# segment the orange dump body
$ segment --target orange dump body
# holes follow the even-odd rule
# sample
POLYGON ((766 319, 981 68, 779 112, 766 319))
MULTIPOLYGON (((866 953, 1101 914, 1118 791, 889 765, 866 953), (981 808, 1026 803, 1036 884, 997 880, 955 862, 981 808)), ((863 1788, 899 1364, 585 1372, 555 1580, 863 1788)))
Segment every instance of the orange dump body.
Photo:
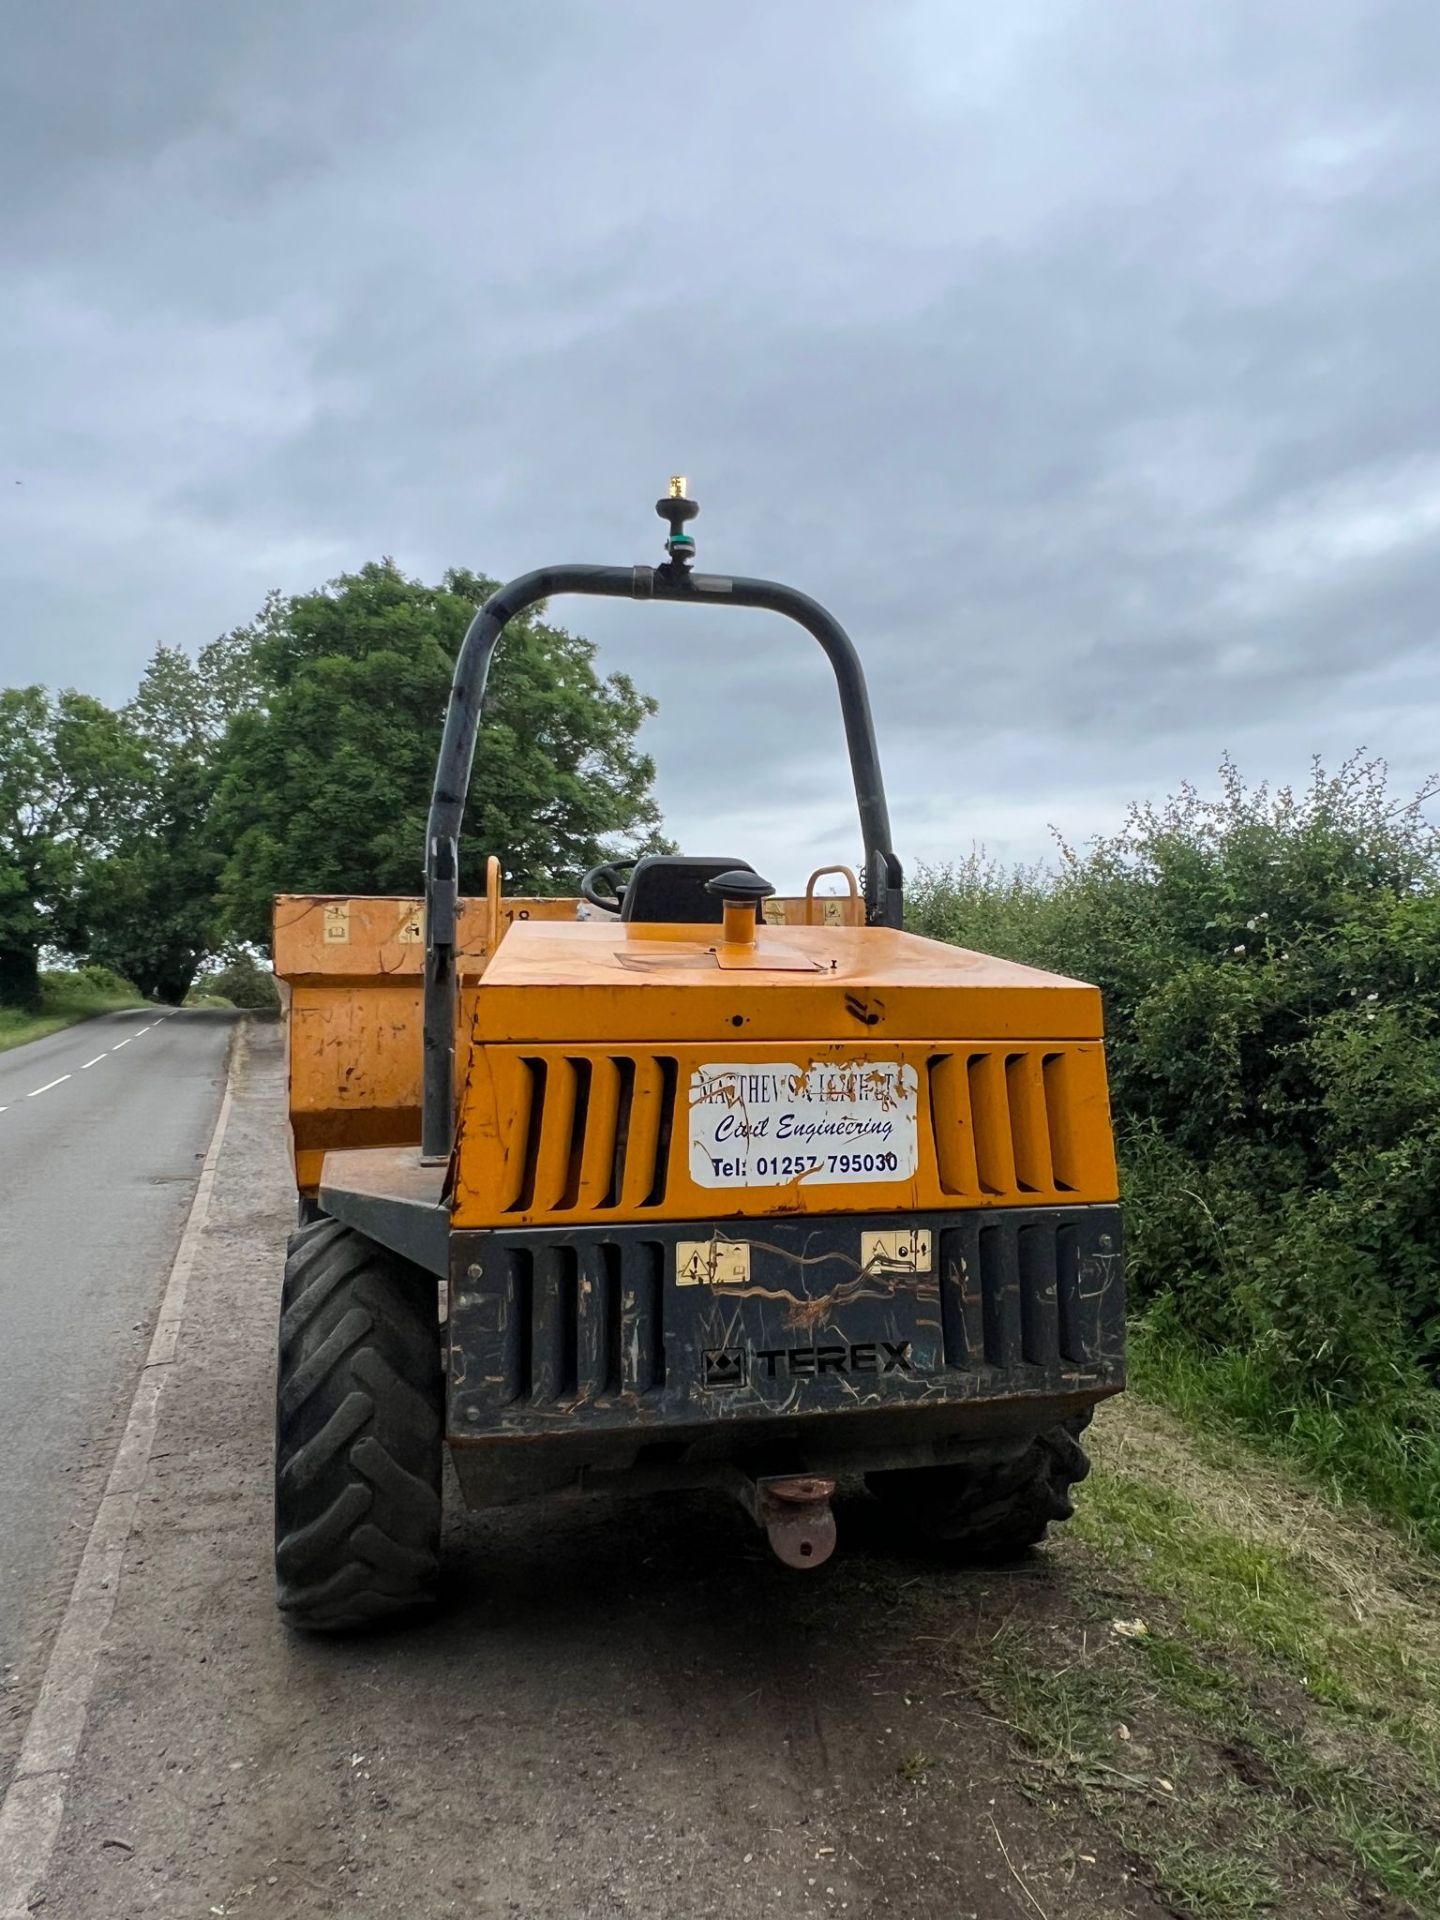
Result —
MULTIPOLYGON (((298 1189, 313 1196, 327 1150, 410 1145, 419 1143, 422 1064, 423 911, 419 899, 390 896, 298 895, 278 895, 274 910, 274 967, 288 1018, 289 1110, 293 1161, 298 1189)), ((502 897, 465 899, 460 908, 458 966, 462 990, 479 981, 505 932, 516 923, 545 922, 575 926, 582 902, 575 898, 502 897)), ((775 924, 860 924, 864 911, 857 897, 775 898, 766 903, 766 920, 775 924)))

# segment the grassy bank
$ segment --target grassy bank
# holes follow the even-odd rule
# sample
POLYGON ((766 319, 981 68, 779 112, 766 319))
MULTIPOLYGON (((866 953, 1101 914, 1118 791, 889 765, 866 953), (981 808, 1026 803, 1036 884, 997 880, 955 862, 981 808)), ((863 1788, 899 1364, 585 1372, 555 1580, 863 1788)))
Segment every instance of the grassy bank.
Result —
POLYGON ((35 1011, 0 1007, 0 1051, 11 1049, 78 1022, 118 1009, 143 1004, 140 994, 126 982, 95 967, 76 972, 54 970, 41 975, 41 1003, 35 1011))
POLYGON ((1224 1436, 1193 1438, 1167 1413, 1132 1397, 1101 1412, 1094 1430, 1096 1469, 1079 1494, 1077 1518, 1032 1571, 997 1579, 980 1633, 954 1639, 954 1595, 934 1597, 936 1644, 961 1686, 1010 1729, 1032 1800, 1073 1831, 1085 1820, 1102 1827, 1174 1913, 1202 1920, 1371 1914, 1440 1916, 1440 1571, 1360 1510, 1345 1511, 1224 1436))
POLYGON ((1391 1388, 1367 1405, 1333 1401, 1320 1391, 1281 1378, 1264 1356, 1245 1349, 1208 1348, 1189 1337, 1172 1313, 1163 1310, 1132 1325, 1130 1345, 1131 1379, 1139 1391, 1173 1409, 1197 1429, 1232 1432, 1309 1477, 1336 1503, 1359 1500, 1387 1517, 1404 1536, 1440 1555, 1440 1396, 1427 1380, 1399 1370, 1391 1388))

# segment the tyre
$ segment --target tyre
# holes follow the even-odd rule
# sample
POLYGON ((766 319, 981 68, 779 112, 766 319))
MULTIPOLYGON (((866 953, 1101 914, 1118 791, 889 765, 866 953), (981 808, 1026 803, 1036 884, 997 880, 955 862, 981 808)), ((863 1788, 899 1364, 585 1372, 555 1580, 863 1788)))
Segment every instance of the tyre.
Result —
POLYGON ((904 1526, 955 1559, 980 1564, 1016 1559, 1044 1539, 1050 1523, 1070 1518, 1074 1510, 1069 1491, 1091 1471, 1080 1437, 1091 1421, 1088 1412, 1013 1444, 978 1447, 974 1458, 961 1464, 868 1474, 867 1486, 904 1526))
POLYGON ((433 1277, 330 1218, 321 1218, 291 1235, 285 1271, 279 1335, 275 1504, 275 1563, 279 1609, 295 1626, 325 1633, 367 1626, 434 1601, 439 1561, 443 1440, 443 1383, 436 1289, 433 1277))

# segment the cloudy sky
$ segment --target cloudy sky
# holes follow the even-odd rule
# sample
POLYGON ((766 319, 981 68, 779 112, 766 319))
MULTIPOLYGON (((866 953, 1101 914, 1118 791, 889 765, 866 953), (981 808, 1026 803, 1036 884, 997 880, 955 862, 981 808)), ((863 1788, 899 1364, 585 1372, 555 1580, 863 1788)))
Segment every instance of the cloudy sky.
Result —
MULTIPOLYGON (((786 577, 832 605, 867 659, 901 854, 1040 853, 1051 821, 1076 840, 1113 822, 1125 800, 1212 778, 1225 749, 1254 777, 1286 777, 1364 743, 1413 784, 1440 762, 1440 388, 1440 9, 1433 0, 650 0, 250 0, 238 7, 169 0, 8 0, 0 76, 0 570, 0 683, 39 678, 123 699, 156 641, 193 645, 250 617, 270 586, 301 590, 382 552, 427 578, 461 562, 503 577, 544 561, 659 559, 653 501, 671 470, 691 476, 702 567, 786 577)), ((570 602, 565 616, 663 701, 650 735, 670 827, 691 850, 749 855, 782 884, 856 848, 837 711, 823 658, 804 634, 767 616, 570 602)))

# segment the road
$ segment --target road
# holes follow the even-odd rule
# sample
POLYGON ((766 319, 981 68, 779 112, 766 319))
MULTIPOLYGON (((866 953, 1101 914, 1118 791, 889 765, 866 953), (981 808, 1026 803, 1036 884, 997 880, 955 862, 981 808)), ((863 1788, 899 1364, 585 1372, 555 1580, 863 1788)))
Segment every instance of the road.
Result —
POLYGON ((0 1482, 0 1786, 8 1773, 54 1622, 67 1597, 93 1510, 104 1482, 219 1106, 234 1017, 223 1012, 143 1008, 103 1016, 0 1055, 0 1407, 4 1413, 0 1482))
MULTIPOLYGON (((851 1920, 1152 1920, 1172 1911, 1136 1882, 1119 1844, 1083 1810, 1058 1816, 972 1676, 1016 1618, 1033 1626, 1071 1604, 1065 1546, 1023 1571, 955 1580, 867 1535, 864 1507, 842 1515, 842 1551, 813 1576, 781 1568, 737 1506, 699 1499, 583 1502, 470 1515, 447 1488, 448 1605, 412 1630, 320 1641, 287 1632, 273 1608, 271 1500, 275 1323, 285 1239, 294 1215, 283 1128, 284 1062, 277 1028, 247 1025, 236 1054, 225 1134, 191 1232, 179 1339, 166 1365, 148 1457, 139 1457, 108 1575, 87 1589, 88 1549, 0 1824, 0 1910, 5 1920, 241 1916, 246 1920, 465 1916, 467 1920, 754 1920, 754 1916, 841 1915, 851 1920)), ((130 1047, 195 1044, 169 1026, 130 1047)))

